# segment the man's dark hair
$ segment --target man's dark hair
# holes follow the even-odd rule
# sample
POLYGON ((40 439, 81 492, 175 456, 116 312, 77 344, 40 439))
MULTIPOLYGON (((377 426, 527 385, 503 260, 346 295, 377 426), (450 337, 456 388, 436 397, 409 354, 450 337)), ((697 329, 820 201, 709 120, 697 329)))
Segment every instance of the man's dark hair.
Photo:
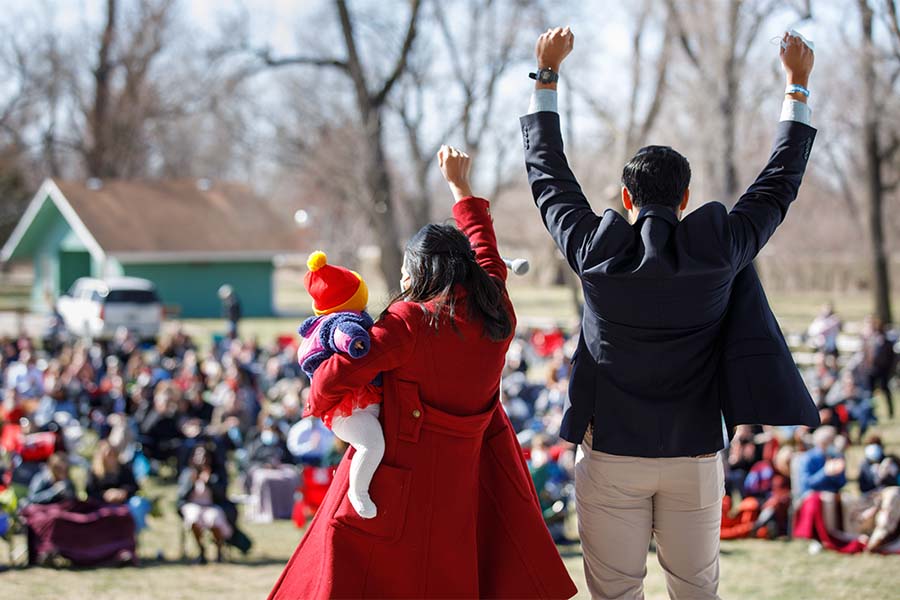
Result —
POLYGON ((651 204, 662 205, 675 209, 680 205, 685 191, 690 184, 691 172, 688 160, 669 146, 647 146, 640 149, 624 167, 622 177, 622 183, 627 188, 636 207, 643 207, 651 204))

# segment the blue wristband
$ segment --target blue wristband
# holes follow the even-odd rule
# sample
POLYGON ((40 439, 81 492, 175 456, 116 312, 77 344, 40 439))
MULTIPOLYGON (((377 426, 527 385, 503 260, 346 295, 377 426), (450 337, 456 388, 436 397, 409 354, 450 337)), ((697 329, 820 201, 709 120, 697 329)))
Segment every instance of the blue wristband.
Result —
POLYGON ((785 91, 785 94, 799 93, 807 97, 810 95, 810 91, 805 87, 801 85, 797 84, 788 85, 785 91))

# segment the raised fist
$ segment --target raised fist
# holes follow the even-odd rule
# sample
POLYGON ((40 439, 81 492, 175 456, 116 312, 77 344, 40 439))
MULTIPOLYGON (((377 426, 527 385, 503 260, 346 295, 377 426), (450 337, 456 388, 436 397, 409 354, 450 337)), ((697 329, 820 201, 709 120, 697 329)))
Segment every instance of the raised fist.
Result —
POLYGON ((471 166, 471 158, 465 153, 453 147, 442 145, 438 153, 438 159, 441 172, 444 178, 447 182, 457 201, 461 199, 472 195, 469 182, 469 173, 471 166))
POLYGON ((780 55, 783 67, 786 73, 787 84, 797 84, 804 87, 808 87, 809 76, 814 64, 814 52, 798 37, 785 33, 783 39, 783 44, 780 51, 780 55))
POLYGON ((538 37, 535 49, 535 53, 538 65, 538 68, 549 68, 558 72, 561 64, 572 50, 574 42, 574 36, 569 27, 562 28, 557 26, 557 28, 549 29, 538 37))

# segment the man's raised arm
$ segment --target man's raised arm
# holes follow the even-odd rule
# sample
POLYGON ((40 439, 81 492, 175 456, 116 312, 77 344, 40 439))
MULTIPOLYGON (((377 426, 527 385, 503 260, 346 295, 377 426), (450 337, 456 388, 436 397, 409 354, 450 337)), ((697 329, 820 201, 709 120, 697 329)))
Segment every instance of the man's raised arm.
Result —
POLYGON ((592 210, 567 162, 564 152, 557 106, 557 84, 560 65, 573 48, 574 36, 567 26, 549 30, 539 37, 535 50, 538 66, 535 87, 528 114, 521 118, 526 167, 529 181, 535 202, 540 210, 545 226, 576 273, 580 273, 583 258, 598 227, 600 219, 592 210))
POLYGON ((801 38, 785 34, 781 51, 781 59, 786 75, 787 84, 780 123, 768 162, 755 181, 741 197, 728 216, 732 259, 735 270, 740 270, 752 261, 784 219, 790 204, 796 198, 806 167, 816 132, 810 125, 810 110, 807 104, 809 76, 814 62, 814 53, 801 38))

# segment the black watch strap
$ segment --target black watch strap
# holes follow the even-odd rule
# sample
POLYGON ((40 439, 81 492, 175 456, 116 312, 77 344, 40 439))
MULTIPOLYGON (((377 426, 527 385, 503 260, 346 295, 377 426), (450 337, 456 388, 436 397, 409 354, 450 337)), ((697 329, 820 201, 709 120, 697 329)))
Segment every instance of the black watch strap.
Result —
POLYGON ((551 69, 549 68, 543 68, 535 72, 529 73, 529 77, 544 84, 550 84, 558 82, 559 78, 559 74, 551 69))

